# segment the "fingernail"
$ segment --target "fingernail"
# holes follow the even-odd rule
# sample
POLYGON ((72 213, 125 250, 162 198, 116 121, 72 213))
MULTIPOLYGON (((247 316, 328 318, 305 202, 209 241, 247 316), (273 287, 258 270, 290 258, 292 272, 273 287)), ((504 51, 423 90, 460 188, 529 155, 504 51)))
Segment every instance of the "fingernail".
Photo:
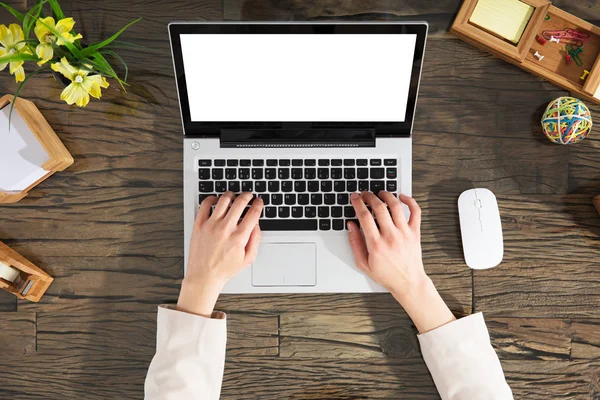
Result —
POLYGON ((352 193, 351 195, 351 199, 354 200, 358 199, 359 198, 359 194, 357 193, 352 193))
POLYGON ((350 223, 347 223, 347 228, 350 233, 352 233, 354 230, 354 225, 350 223))

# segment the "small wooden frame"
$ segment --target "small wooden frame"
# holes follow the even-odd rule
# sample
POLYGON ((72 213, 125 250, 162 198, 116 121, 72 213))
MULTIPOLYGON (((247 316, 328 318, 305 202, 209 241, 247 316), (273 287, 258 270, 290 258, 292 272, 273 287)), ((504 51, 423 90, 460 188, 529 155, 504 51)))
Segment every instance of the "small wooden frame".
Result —
POLYGON ((20 278, 18 282, 14 283, 0 277, 0 288, 12 293, 21 299, 25 299, 34 302, 39 302, 41 298, 50 286, 54 279, 32 263, 0 241, 0 260, 14 268, 20 270, 20 278))
POLYGON ((495 54, 503 59, 568 90, 582 99, 600 104, 600 98, 594 97, 600 85, 600 28, 587 22, 552 5, 546 0, 520 0, 524 3, 536 7, 517 45, 511 43, 469 22, 471 16, 479 0, 465 0, 451 29, 456 36, 475 46, 495 54), (578 66, 573 62, 567 66, 565 59, 565 44, 550 42, 543 44, 538 43, 535 39, 536 35, 541 35, 546 30, 563 30, 573 29, 590 34, 590 40, 583 44, 582 61, 582 66, 578 66), (585 69, 590 72, 585 80, 580 79, 585 69), (545 57, 540 61, 533 55, 537 52, 545 57))
MULTIPOLYGON (((19 192, 0 192, 0 203, 13 203, 18 201, 25 197, 31 189, 58 171, 62 171, 74 163, 74 159, 45 119, 33 102, 26 100, 22 98, 18 98, 14 105, 14 112, 17 112, 25 122, 49 156, 49 160, 42 165, 42 168, 49 172, 33 183, 24 190, 19 192)), ((6 95, 0 98, 0 109, 10 104, 15 97, 11 95, 6 95)))

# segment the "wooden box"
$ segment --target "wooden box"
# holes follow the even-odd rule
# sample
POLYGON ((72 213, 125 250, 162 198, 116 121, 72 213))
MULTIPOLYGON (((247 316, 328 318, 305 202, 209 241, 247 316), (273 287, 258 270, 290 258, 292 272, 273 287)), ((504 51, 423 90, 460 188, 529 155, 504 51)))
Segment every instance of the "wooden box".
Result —
POLYGON ((488 51, 528 71, 546 79, 570 91, 579 98, 600 104, 600 28, 587 22, 552 5, 546 0, 521 0, 535 8, 518 43, 514 44, 470 22, 471 17, 479 0, 465 0, 451 28, 451 32, 462 39, 480 48, 488 51), (568 65, 565 58, 566 52, 566 42, 559 43, 548 41, 543 45, 536 40, 537 35, 542 36, 544 31, 561 30, 572 29, 589 35, 589 41, 583 43, 583 52, 579 54, 583 65, 579 66, 574 62, 568 65), (537 52, 544 57, 541 61, 533 55, 537 52), (589 71, 589 75, 583 73, 589 71))
POLYGON ((0 241, 0 261, 19 271, 19 279, 15 282, 8 281, 0 277, 0 288, 15 294, 19 299, 26 299, 35 302, 39 302, 41 298, 47 290, 53 281, 53 278, 5 244, 0 241))
MULTIPOLYGON (((12 119, 17 114, 34 136, 47 154, 46 161, 40 166, 41 172, 36 173, 35 180, 29 183, 20 190, 14 190, 6 191, 0 188, 0 203, 13 203, 18 201, 25 197, 32 188, 58 171, 62 171, 74 163, 73 158, 33 102, 18 97, 14 105, 12 119)), ((9 110, 10 104, 14 98, 11 94, 0 97, 0 110, 4 109, 9 110)), ((0 160, 0 168, 3 168, 8 174, 17 173, 18 171, 10 171, 10 165, 2 165, 3 160, 0 160)), ((9 139, 0 137, 0 143, 9 139)), ((12 134, 9 130, 8 135, 12 134)))

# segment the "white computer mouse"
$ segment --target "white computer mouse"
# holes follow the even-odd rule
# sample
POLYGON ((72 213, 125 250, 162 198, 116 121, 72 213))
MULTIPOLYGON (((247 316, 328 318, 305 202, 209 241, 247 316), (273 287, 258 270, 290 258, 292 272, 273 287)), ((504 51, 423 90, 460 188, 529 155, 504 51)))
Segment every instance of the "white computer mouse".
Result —
POLYGON ((464 192, 459 196, 458 204, 460 224, 463 248, 466 264, 473 269, 488 269, 496 266, 502 261, 504 248, 501 222, 498 204, 495 196, 490 190, 482 188, 474 188, 464 192))

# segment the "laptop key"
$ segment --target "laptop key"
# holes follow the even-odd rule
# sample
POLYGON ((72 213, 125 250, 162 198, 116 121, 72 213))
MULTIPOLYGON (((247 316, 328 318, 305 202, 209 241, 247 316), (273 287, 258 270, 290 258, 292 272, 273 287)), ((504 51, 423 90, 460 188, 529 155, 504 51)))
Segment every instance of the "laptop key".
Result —
POLYGON ((257 181, 254 183, 255 187, 255 191, 259 193, 263 193, 267 191, 267 185, 266 181, 257 181))
POLYGON ((307 166, 315 166, 316 164, 316 160, 312 159, 308 159, 310 160, 304 160, 304 165, 307 166))
POLYGON ((278 214, 279 218, 289 218, 290 216, 290 207, 284 206, 280 207, 278 207, 278 214))
POLYGON ((331 220, 327 219, 320 219, 319 222, 319 229, 325 231, 327 231, 331 229, 331 220))
POLYGON ((347 230, 348 224, 348 222, 354 222, 360 229, 360 223, 358 219, 346 219, 344 222, 344 224, 347 230))
POLYGON ((386 175, 387 179, 396 179, 397 177, 397 169, 395 168, 387 168, 386 175))
POLYGON ((381 159, 371 159, 370 161, 370 165, 373 166, 381 166, 382 164, 382 163, 381 159))
POLYGON ((225 171, 225 179, 230 180, 238 179, 237 178, 237 170, 234 168, 227 168, 225 171))
POLYGON ((250 179, 250 169, 248 168, 240 168, 238 172, 238 175, 239 179, 244 180, 250 179))
POLYGON ((304 211, 305 213, 305 217, 308 218, 316 218, 316 216, 317 208, 313 206, 308 206, 310 207, 305 207, 304 211))
POLYGON ((277 166, 278 164, 277 160, 272 159, 268 159, 266 162, 266 165, 269 166, 277 166))
POLYGON ((303 207, 297 206, 293 207, 292 208, 291 214, 293 218, 302 218, 303 216, 303 207))
POLYGON ((296 196, 297 195, 288 193, 289 194, 285 194, 284 199, 284 203, 287 205, 295 205, 296 203, 296 196))
POLYGON ((278 181, 269 181, 268 184, 268 188, 269 192, 279 192, 280 190, 280 186, 278 181))
POLYGON ((291 175, 293 180, 299 180, 303 178, 303 172, 302 168, 292 168, 292 173, 291 175))
POLYGON ((214 161, 214 166, 219 166, 221 167, 226 165, 226 161, 222 159, 218 159, 214 161))
POLYGON ((307 180, 312 180, 316 178, 316 168, 306 168, 304 171, 304 178, 307 180))
POLYGON ((387 181, 386 184, 386 190, 389 192, 396 192, 397 190, 397 181, 387 181))
POLYGON ((321 205, 323 200, 322 198, 322 194, 312 194, 311 197, 311 204, 314 205, 321 205))
POLYGON ((397 160, 395 159, 385 159, 384 161, 384 165, 387 166, 396 166, 397 164, 397 160))
POLYGON ((228 182, 228 190, 233 192, 236 193, 240 192, 240 182, 238 181, 232 181, 228 182))
POLYGON ((343 208, 340 206, 333 206, 335 207, 331 207, 331 217, 336 218, 341 218, 343 215, 343 208))
POLYGON ((278 171, 278 178, 281 180, 290 178, 290 169, 288 168, 279 168, 278 171))
POLYGON ((318 161, 318 165, 321 166, 329 166, 329 160, 327 159, 321 159, 318 161))
POLYGON ((251 166, 252 163, 251 160, 247 159, 243 159, 241 160, 240 161, 240 166, 251 166))
POLYGON ((231 166, 230 167, 234 166, 238 166, 238 160, 230 159, 228 160, 227 161, 227 166, 231 166))
POLYGON ((214 183, 211 181, 203 181, 199 182, 199 192, 202 193, 212 193, 214 190, 214 183))
POLYGON ((212 165, 212 161, 210 160, 199 160, 199 166, 202 167, 210 166, 212 165))
POLYGON ((356 181, 347 181, 346 183, 347 191, 351 193, 356 192, 358 189, 358 182, 356 181))
POLYGON ((261 168, 253 168, 252 171, 252 179, 254 180, 258 180, 263 179, 263 169, 261 168))
POLYGON ((292 162, 292 166, 302 166, 303 164, 303 160, 301 159, 293 159, 292 162))
POLYGON ((264 205, 269 205, 270 203, 270 195, 268 194, 259 194, 258 197, 260 197, 263 201, 264 205))
POLYGON ((281 194, 271 194, 271 204, 276 205, 282 205, 283 203, 283 195, 281 194))
POLYGON ((227 190, 227 182, 225 181, 216 181, 215 184, 215 192, 222 193, 226 192, 227 190))
POLYGON ((364 180, 360 180, 358 186, 358 191, 362 192, 363 191, 369 191, 369 181, 364 180))
POLYGON ((359 166, 367 166, 368 164, 368 160, 366 159, 357 159, 356 161, 356 165, 359 166))
POLYGON ((385 174, 384 168, 371 168, 370 171, 370 178, 373 179, 383 179, 385 174))
POLYGON ((329 169, 327 168, 319 168, 318 171, 318 175, 317 175, 319 180, 324 180, 329 179, 329 169))
POLYGON ((346 182, 342 181, 335 181, 334 184, 334 191, 338 193, 347 191, 346 190, 346 182))
POLYGON ((376 195, 377 195, 379 191, 384 190, 384 181, 378 180, 376 181, 371 181, 370 184, 370 190, 376 195))
POLYGON ((344 230, 344 221, 341 219, 334 219, 332 222, 332 224, 333 230, 340 231, 344 230))
POLYGON ((341 166, 343 165, 343 161, 340 159, 332 159, 331 162, 331 166, 341 166))
POLYGON ((318 214, 319 218, 328 218, 329 216, 329 207, 324 206, 320 206, 319 208, 318 206, 318 214))
POLYGON ((242 192, 253 192, 253 182, 251 181, 243 181, 242 184, 242 192))
POLYGON ((211 179, 211 173, 209 168, 200 168, 198 171, 199 180, 207 180, 211 179))
POLYGON ((285 220, 269 219, 259 220, 259 224, 262 231, 316 231, 318 227, 317 220, 303 219, 291 219, 285 220))
POLYGON ((336 196, 333 194, 325 194, 324 197, 324 204, 329 205, 333 205, 335 204, 336 196))
POLYGON ((277 178, 277 170, 274 168, 269 168, 265 169, 265 178, 269 180, 272 180, 277 178))
POLYGON ((211 194, 200 194, 199 197, 199 203, 197 204, 202 204, 203 201, 207 198, 213 195, 211 194))
POLYGON ((355 160, 353 159, 344 159, 344 166, 354 166, 355 164, 355 160))
POLYGON ((279 162, 279 166, 290 166, 291 162, 289 159, 280 159, 279 162))
POLYGON ((275 218, 277 215, 277 211, 276 207, 265 207, 265 217, 268 218, 275 218))
POLYGON ((287 193, 292 192, 293 190, 293 181, 282 181, 281 184, 281 191, 287 193))
POLYGON ((306 182, 304 181, 298 181, 294 182, 294 190, 299 193, 307 191, 306 190, 306 182))
POLYGON ((299 194, 297 197, 298 200, 298 204, 302 205, 306 205, 310 204, 310 196, 307 194, 299 194))
POLYGON ((368 168, 358 168, 357 171, 357 178, 360 179, 368 179, 369 177, 369 172, 368 168))
POLYGON ((344 171, 344 179, 348 180, 355 179, 356 175, 356 170, 353 168, 345 168, 344 171))
POLYGON ((324 192, 331 192, 333 189, 332 181, 321 181, 321 191, 324 192))
POLYGON ((334 180, 338 179, 342 179, 343 175, 343 169, 341 168, 332 168, 331 171, 331 179, 335 179, 334 180))
POLYGON ((347 218, 354 218, 356 215, 355 211, 353 206, 345 206, 344 209, 344 216, 347 218))
POLYGON ((224 179, 224 169, 220 168, 216 168, 212 169, 212 179, 215 180, 220 180, 224 179))
POLYGON ((252 166, 264 166, 264 160, 260 159, 256 159, 252 160, 252 166))
POLYGON ((351 202, 349 202, 349 197, 347 193, 342 193, 344 194, 338 194, 337 197, 337 203, 340 205, 347 205, 351 202))
POLYGON ((319 182, 315 181, 309 181, 308 184, 308 192, 318 192, 320 187, 319 182))

